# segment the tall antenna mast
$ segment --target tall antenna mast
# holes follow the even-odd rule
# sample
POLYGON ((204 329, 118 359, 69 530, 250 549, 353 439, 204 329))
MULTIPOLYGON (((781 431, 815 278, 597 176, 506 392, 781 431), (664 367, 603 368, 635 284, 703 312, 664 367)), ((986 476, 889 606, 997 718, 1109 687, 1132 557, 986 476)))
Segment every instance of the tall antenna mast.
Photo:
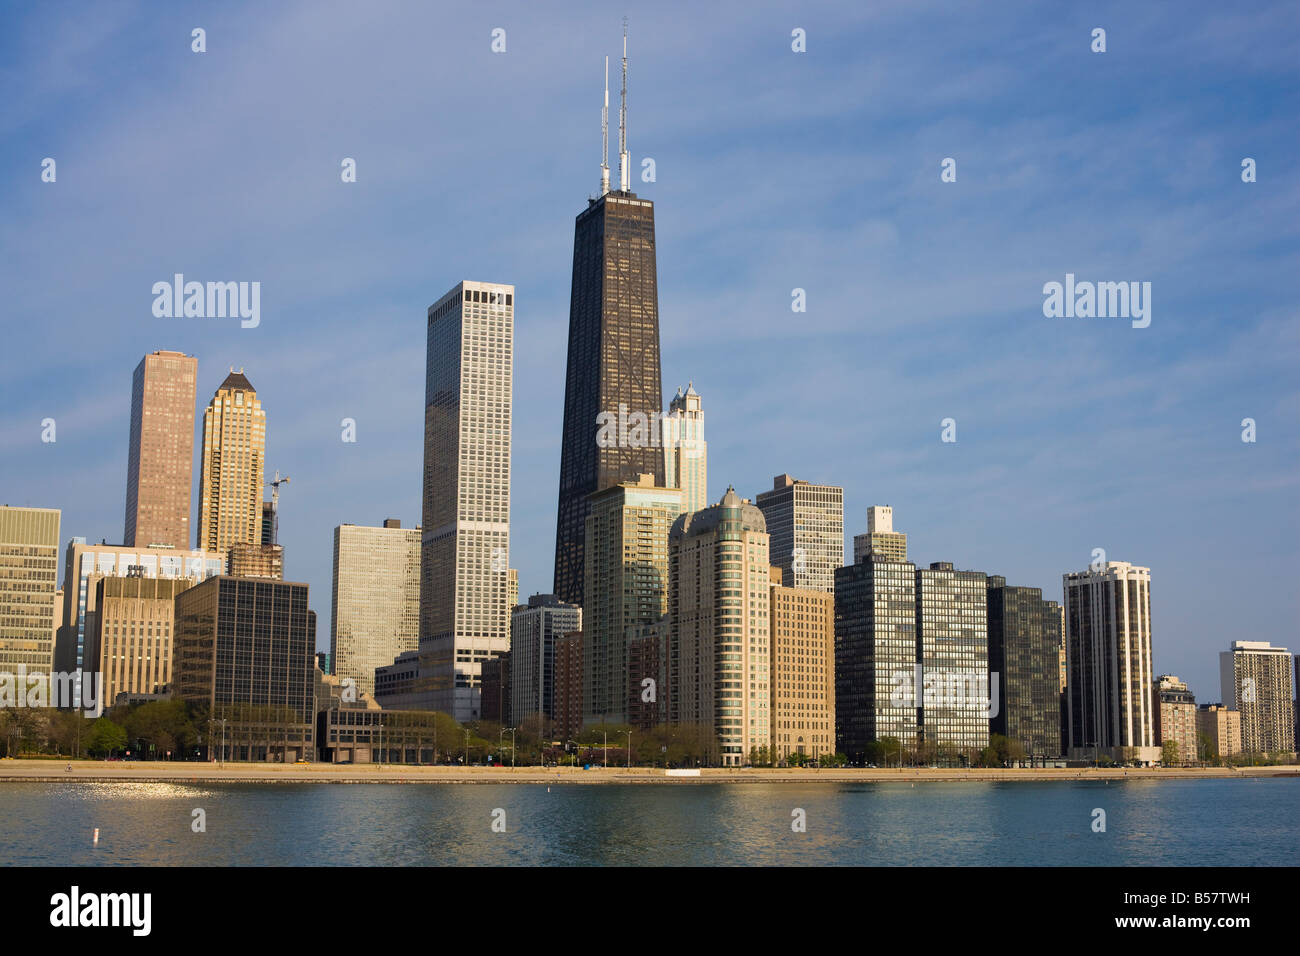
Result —
POLYGON ((608 118, 609 100, 608 77, 608 56, 605 56, 605 77, 604 104, 602 110, 602 152, 601 175, 601 188, 600 195, 603 196, 609 192, 610 178, 608 160, 608 118))
POLYGON ((620 115, 619 156, 620 187, 621 191, 629 191, 630 185, 630 162, 627 149, 626 132, 627 109, 626 104, 627 82, 627 18, 623 18, 624 29, 623 40, 622 75, 622 85, 620 115))

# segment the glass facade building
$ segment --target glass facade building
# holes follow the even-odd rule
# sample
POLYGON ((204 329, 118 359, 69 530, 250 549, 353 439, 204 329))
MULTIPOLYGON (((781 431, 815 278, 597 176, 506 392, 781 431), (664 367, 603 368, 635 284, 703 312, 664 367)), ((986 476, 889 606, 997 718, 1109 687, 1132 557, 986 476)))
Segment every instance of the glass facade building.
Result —
POLYGON ((175 606, 174 695, 203 707, 213 719, 225 718, 240 730, 230 738, 240 749, 230 759, 265 759, 275 751, 290 759, 289 747, 305 756, 309 750, 315 718, 315 615, 308 608, 308 585, 274 580, 218 576, 178 594, 175 606))
POLYGON ((785 475, 776 476, 773 489, 759 494, 754 502, 764 515, 771 543, 771 564, 782 569, 784 586, 833 592, 835 588, 835 570, 844 564, 843 489, 835 486, 817 485, 785 475))
POLYGON ((1043 600, 1040 588, 1008 587, 1003 576, 989 576, 987 592, 988 635, 988 670, 998 687, 997 711, 990 718, 990 732, 1020 742, 1029 757, 1060 757, 1062 735, 1061 730, 1059 661, 1062 619, 1058 602, 1043 600))
POLYGON ((916 570, 916 637, 922 684, 921 735, 927 743, 952 749, 969 761, 988 745, 990 710, 986 591, 988 578, 983 572, 955 571, 950 563, 934 562, 929 568, 916 570))
POLYGON ((835 570, 835 722, 838 749, 854 762, 864 761, 868 743, 892 736, 906 746, 914 745, 920 726, 920 704, 914 692, 917 657, 916 566, 906 561, 893 561, 880 554, 867 554, 861 560, 835 570))
POLYGON ((642 431, 620 427, 632 416, 642 415, 657 425, 662 407, 654 204, 622 189, 589 201, 588 207, 576 218, 556 534, 554 592, 561 600, 584 607, 586 522, 592 494, 644 474, 653 475, 655 485, 664 485, 664 453, 657 427, 642 431), (621 423, 614 441, 597 443, 599 415, 613 414, 621 423))

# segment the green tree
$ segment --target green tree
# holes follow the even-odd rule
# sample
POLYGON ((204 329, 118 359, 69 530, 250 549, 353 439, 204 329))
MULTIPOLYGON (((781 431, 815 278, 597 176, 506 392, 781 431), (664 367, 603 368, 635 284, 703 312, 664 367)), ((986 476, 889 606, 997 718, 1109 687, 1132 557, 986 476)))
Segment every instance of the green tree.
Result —
POLYGON ((89 753, 96 755, 108 755, 125 749, 127 745, 127 734, 124 728, 115 723, 107 717, 101 717, 92 724, 90 733, 86 743, 86 748, 89 753))
POLYGON ((877 763, 887 766, 897 764, 901 766, 901 762, 903 749, 901 740, 894 736, 886 736, 879 739, 881 747, 881 758, 877 763))
POLYGON ((1161 764, 1166 767, 1171 767, 1175 765, 1179 762, 1179 746, 1176 740, 1165 740, 1162 745, 1161 754, 1161 764))
POLYGON ((1198 758, 1204 762, 1216 762, 1219 756, 1214 747, 1210 736, 1206 733, 1198 731, 1197 740, 1198 758))

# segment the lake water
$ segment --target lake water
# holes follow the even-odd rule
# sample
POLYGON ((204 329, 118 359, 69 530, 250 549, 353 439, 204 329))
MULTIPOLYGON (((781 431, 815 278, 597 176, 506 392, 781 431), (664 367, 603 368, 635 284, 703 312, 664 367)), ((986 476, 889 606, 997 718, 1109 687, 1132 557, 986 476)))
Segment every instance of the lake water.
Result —
POLYGON ((1294 865, 1300 848, 1300 778, 1173 781, 994 783, 599 785, 423 785, 359 785, 1 784, 0 789, 0 865, 660 865, 1234 865, 1294 865), (806 833, 791 831, 796 808, 806 815, 806 833), (192 831, 195 809, 203 809, 207 832, 192 831), (1105 810, 1105 833, 1092 831, 1096 808, 1105 810), (493 820, 504 820, 505 832, 493 832, 493 820))

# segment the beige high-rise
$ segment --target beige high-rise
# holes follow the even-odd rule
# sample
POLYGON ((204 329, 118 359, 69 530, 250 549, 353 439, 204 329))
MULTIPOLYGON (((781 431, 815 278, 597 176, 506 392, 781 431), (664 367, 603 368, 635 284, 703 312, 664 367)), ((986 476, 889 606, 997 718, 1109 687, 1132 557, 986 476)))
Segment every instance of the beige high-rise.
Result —
POLYGON ((771 662, 770 669, 772 748, 774 757, 780 761, 795 752, 813 758, 835 753, 834 637, 835 633, 834 595, 823 591, 783 587, 781 568, 772 568, 770 592, 771 638, 771 662))
POLYGON ((188 579, 194 584, 226 572, 226 556, 192 550, 129 548, 111 545, 87 544, 84 538, 76 537, 68 543, 65 554, 63 610, 56 645, 56 670, 74 673, 76 698, 88 707, 100 704, 101 681, 88 680, 84 689, 82 677, 93 675, 98 667, 100 656, 95 644, 98 625, 98 597, 100 580, 107 577, 126 577, 139 574, 147 578, 188 579))
POLYGON ((591 495, 586 525, 584 587, 587 604, 583 609, 583 719, 585 724, 627 723, 628 678, 627 643, 640 626, 655 623, 666 611, 668 594, 668 537, 674 521, 682 512, 680 490, 656 487, 653 475, 642 474, 636 482, 624 482, 591 495))
POLYGON ((124 539, 124 546, 190 548, 190 517, 197 365, 197 358, 174 351, 157 351, 142 358, 133 375, 124 539))
POLYGON ((669 682, 670 686, 669 721, 711 725, 721 747, 720 761, 723 766, 744 766, 760 748, 771 746, 771 711, 769 610, 771 569, 768 536, 762 511, 729 488, 719 503, 700 512, 680 516, 673 527, 670 539, 669 682))
POLYGON ((58 543, 61 512, 56 509, 10 507, 0 506, 0 673, 16 673, 21 664, 28 673, 50 674, 53 670, 55 601, 58 573, 58 543))
POLYGON ((332 673, 342 678, 352 678, 357 688, 368 695, 373 695, 375 668, 392 664, 399 655, 417 650, 419 642, 421 529, 402 529, 398 520, 389 518, 381 528, 344 524, 335 528, 330 652, 332 673))
POLYGON ((118 694, 160 694, 172 680, 174 607, 176 596, 199 582, 194 578, 156 578, 135 574, 127 577, 103 577, 98 581, 95 632, 90 655, 101 678, 101 710, 112 706, 118 694))
POLYGON ((203 437, 197 550, 226 554, 235 543, 261 544, 263 518, 262 499, 265 458, 265 415, 255 389, 243 373, 232 369, 205 410, 203 437))
POLYGON ((1209 757, 1226 757, 1242 752, 1241 714, 1221 704, 1200 705, 1196 715, 1198 735, 1203 733, 1208 739, 1209 757))

